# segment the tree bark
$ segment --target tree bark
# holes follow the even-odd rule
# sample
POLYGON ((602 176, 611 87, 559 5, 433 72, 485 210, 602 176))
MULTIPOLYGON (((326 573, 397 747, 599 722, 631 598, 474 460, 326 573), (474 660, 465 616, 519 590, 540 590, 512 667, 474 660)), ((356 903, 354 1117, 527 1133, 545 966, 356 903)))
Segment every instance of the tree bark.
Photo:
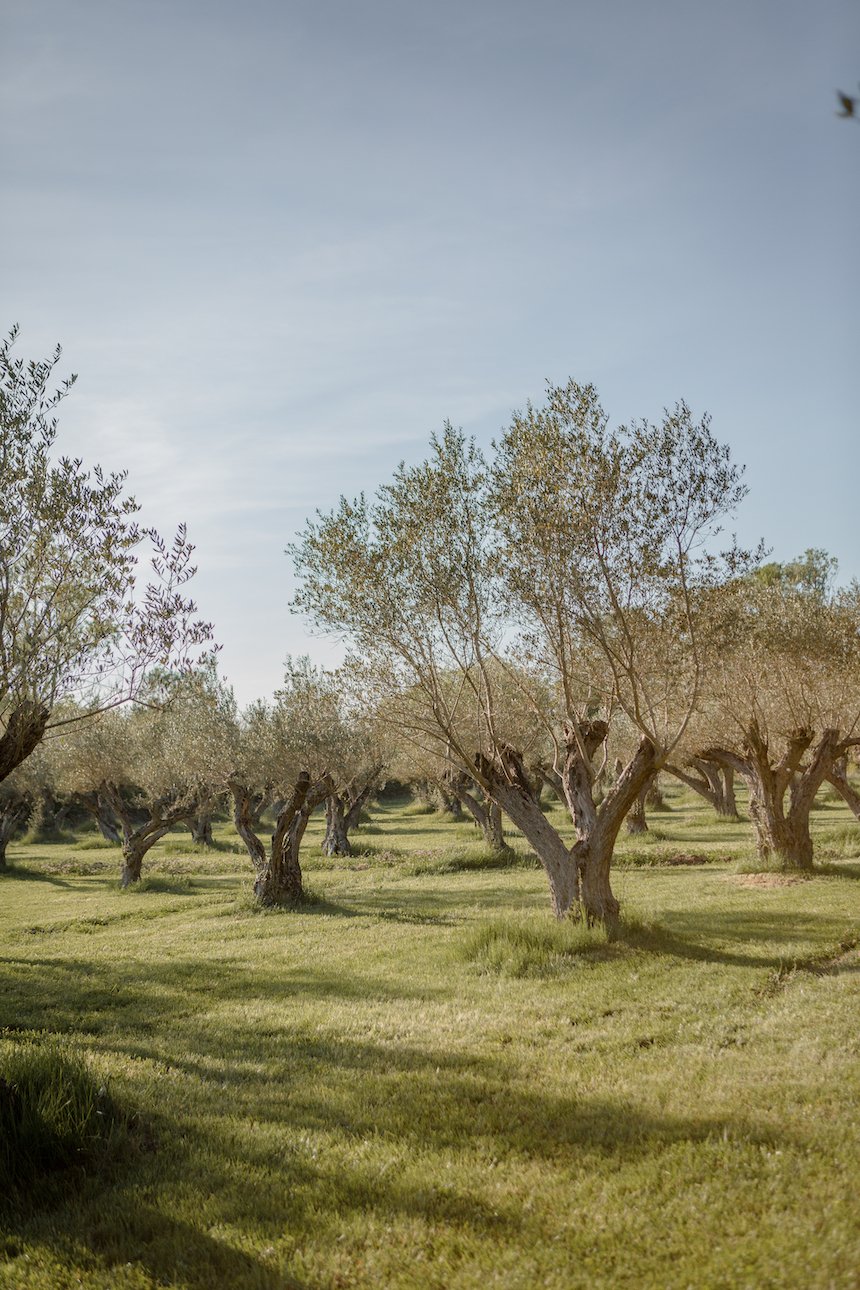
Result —
POLYGON ((115 783, 103 782, 97 791, 119 820, 121 831, 122 865, 120 879, 121 887, 125 888, 140 881, 143 861, 147 851, 187 814, 187 801, 170 807, 159 804, 146 808, 146 818, 140 824, 115 783))
POLYGON ((525 836, 538 858, 548 879, 553 912, 558 919, 565 916, 579 899, 579 885, 577 867, 569 848, 541 811, 535 791, 525 775, 521 758, 511 749, 504 749, 502 756, 502 767, 496 765, 479 753, 476 766, 484 782, 485 790, 525 836))
POLYGON ((50 714, 49 710, 41 704, 31 701, 21 701, 11 711, 7 719, 5 730, 0 738, 0 782, 7 778, 9 774, 29 756, 42 740, 50 714))
POLYGON ((94 820, 103 838, 116 846, 121 843, 120 828, 109 807, 98 792, 84 793, 80 792, 76 795, 81 805, 94 820))
POLYGON ((668 764, 665 769, 680 781, 706 800, 718 816, 735 821, 738 817, 734 788, 735 767, 728 764, 719 764, 703 756, 689 758, 686 768, 668 764))
POLYGON ((805 728, 789 734, 784 755, 776 762, 757 723, 753 720, 746 730, 740 755, 726 749, 713 749, 704 754, 710 760, 719 761, 741 774, 747 783, 750 795, 750 817, 755 830, 759 855, 765 862, 775 858, 783 870, 809 872, 813 869, 813 844, 809 824, 809 816, 818 788, 831 773, 834 763, 846 750, 835 729, 824 730, 814 747, 814 732, 805 728))
POLYGON ((334 792, 326 798, 326 828, 322 848, 324 854, 328 856, 352 856, 352 849, 349 841, 346 823, 346 810, 347 804, 343 795, 334 792))
POLYGON ((565 728, 565 760, 559 772, 565 798, 577 836, 573 848, 568 848, 540 810, 536 792, 527 777, 521 756, 509 746, 500 750, 500 766, 480 755, 476 760, 477 775, 488 793, 528 839, 548 877, 553 911, 560 919, 578 902, 588 924, 604 923, 611 935, 617 932, 620 908, 611 888, 610 875, 611 862, 619 830, 631 806, 658 769, 656 747, 646 738, 642 739, 633 757, 614 783, 608 786, 599 806, 594 802, 592 760, 608 734, 606 722, 592 721, 565 728))
MULTIPOLYGON (((494 852, 503 853, 512 851, 505 841, 502 824, 502 813, 498 804, 488 797, 482 801, 469 788, 470 781, 463 773, 451 780, 452 791, 457 795, 458 799, 472 816, 481 832, 485 844, 494 852)), ((540 784, 535 786, 536 800, 539 806, 540 784)), ((478 786, 471 781, 473 789, 478 786)))
POLYGON ((350 831, 358 825, 362 809, 372 794, 377 781, 378 770, 375 770, 369 779, 359 791, 352 783, 342 793, 332 792, 326 797, 326 829, 322 847, 324 854, 331 856, 349 856, 353 854, 349 838, 350 831))
POLYGON ((835 760, 827 779, 837 790, 856 818, 860 821, 860 794, 851 783, 848 777, 847 766, 847 758, 843 756, 835 760))
POLYGON ((29 819, 32 809, 32 803, 28 797, 6 799, 0 806, 0 871, 5 871, 8 867, 6 855, 7 846, 19 828, 23 827, 29 819))
POLYGON ((212 812, 207 809, 201 809, 193 812, 183 817, 183 822, 190 831, 193 843, 207 847, 215 846, 212 830, 212 812))
POLYGON ((638 835, 648 832, 648 827, 646 815, 646 800, 651 790, 651 784, 645 784, 640 791, 626 817, 625 824, 627 833, 631 835, 638 835))
POLYGON ((299 857, 301 843, 312 811, 335 790, 330 777, 326 776, 312 785, 308 772, 302 772, 298 777, 292 793, 279 812, 268 853, 255 831, 252 817, 254 794, 238 780, 231 781, 230 788, 234 803, 234 824, 248 851, 256 872, 254 892, 259 904, 266 906, 295 906, 301 902, 303 895, 303 880, 299 857))

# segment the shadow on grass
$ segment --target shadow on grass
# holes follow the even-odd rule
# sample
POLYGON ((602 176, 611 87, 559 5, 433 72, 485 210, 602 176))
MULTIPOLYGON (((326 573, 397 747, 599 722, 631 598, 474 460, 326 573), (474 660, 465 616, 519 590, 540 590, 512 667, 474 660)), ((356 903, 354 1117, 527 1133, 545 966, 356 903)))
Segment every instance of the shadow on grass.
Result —
POLYGON ((22 881, 46 882, 59 887, 66 887, 70 884, 55 874, 42 868, 32 867, 15 860, 7 861, 6 867, 0 871, 0 881, 11 879, 22 881))
POLYGON ((765 947, 776 944, 794 945, 812 933, 816 940, 838 944, 845 933, 845 921, 821 915, 793 912, 693 911, 673 911, 671 920, 684 923, 683 935, 665 923, 626 928, 619 943, 634 949, 691 960, 753 968, 785 969, 787 955, 765 947), (733 941, 746 946, 765 943, 761 952, 744 952, 730 948, 733 941), (724 944, 715 946, 714 940, 724 944))
POLYGON ((290 1232, 293 1249, 318 1240, 327 1228, 357 1219, 383 1226, 403 1220, 452 1227, 474 1239, 531 1241, 533 1218, 516 1199, 504 1203, 495 1192, 485 1199, 479 1160, 489 1158, 514 1171, 524 1163, 563 1173, 589 1169, 589 1160, 610 1158, 623 1167, 651 1158, 659 1170, 661 1157, 681 1144, 713 1145, 722 1159, 728 1142, 740 1148, 785 1146, 786 1139, 738 1117, 656 1115, 622 1099, 563 1096, 539 1092, 520 1079, 516 1069, 485 1055, 461 1055, 445 1050, 285 1032, 282 1043, 260 1053, 260 1034, 240 1026, 232 1037, 238 1053, 257 1043, 254 1060, 233 1062, 222 1060, 206 1063, 197 1049, 208 1036, 191 1030, 179 1066, 197 1077, 194 1127, 161 1111, 153 1122, 156 1149, 101 1189, 93 1184, 81 1198, 69 1198, 50 1213, 16 1215, 15 1237, 43 1242, 68 1265, 80 1263, 82 1245, 97 1267, 140 1264, 152 1278, 200 1289, 213 1286, 273 1288, 299 1285, 284 1269, 208 1235, 213 1228, 243 1231, 262 1246, 290 1232), (199 1224, 139 1202, 160 1192, 187 1195, 186 1203, 199 1206, 199 1224), (438 1159, 471 1152, 472 1171, 443 1174, 438 1159))
MULTIPOLYGON (((156 1209, 139 1203, 130 1186, 124 1196, 108 1190, 99 1195, 99 1213, 90 1213, 68 1206, 45 1215, 49 1223, 29 1220, 22 1212, 7 1219, 7 1231, 16 1233, 19 1241, 37 1243, 60 1263, 64 1271, 99 1272, 110 1275, 113 1269, 121 1269, 124 1282, 130 1268, 139 1267, 147 1277, 147 1285, 180 1285, 191 1290, 211 1290, 215 1287, 234 1287, 238 1290, 305 1290, 306 1284, 186 1222, 177 1221, 156 1209)), ((5 1243, 6 1259, 12 1258, 20 1247, 8 1234, 5 1243)))

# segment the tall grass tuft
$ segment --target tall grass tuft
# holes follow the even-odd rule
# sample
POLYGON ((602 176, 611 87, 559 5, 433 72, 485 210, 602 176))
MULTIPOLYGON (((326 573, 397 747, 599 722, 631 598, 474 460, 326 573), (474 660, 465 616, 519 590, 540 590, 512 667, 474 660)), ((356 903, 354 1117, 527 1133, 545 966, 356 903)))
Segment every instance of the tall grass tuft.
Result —
POLYGON ((127 1123, 107 1091, 80 1058, 53 1046, 33 1046, 5 1053, 0 1060, 0 1193, 25 1190, 39 1183, 45 1173, 74 1166, 100 1166, 108 1149, 124 1137, 127 1123))
POLYGON ((469 933, 458 948, 460 957, 484 973, 519 978, 552 975, 590 957, 604 953, 609 943, 606 931, 601 927, 589 928, 585 923, 571 920, 554 921, 545 916, 538 919, 495 919, 481 924, 469 933))

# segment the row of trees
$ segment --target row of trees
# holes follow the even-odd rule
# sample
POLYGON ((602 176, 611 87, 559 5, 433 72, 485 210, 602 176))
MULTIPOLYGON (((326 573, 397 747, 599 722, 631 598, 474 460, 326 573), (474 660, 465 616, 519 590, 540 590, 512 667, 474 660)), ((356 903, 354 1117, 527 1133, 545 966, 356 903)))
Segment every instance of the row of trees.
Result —
POLYGON ((760 852, 788 868, 810 869, 813 861, 808 811, 823 780, 834 777, 857 740, 860 684, 857 589, 830 594, 827 561, 815 552, 793 566, 763 565, 763 549, 748 551, 720 540, 722 526, 745 496, 742 473, 712 434, 707 417, 697 421, 682 402, 660 421, 611 429, 593 387, 570 382, 515 417, 488 457, 449 425, 417 468, 400 467, 372 501, 360 496, 310 523, 292 551, 301 586, 296 603, 317 628, 347 637, 353 645, 352 667, 405 738, 471 781, 520 828, 543 865, 557 916, 579 904, 589 919, 615 924, 619 910, 609 882, 612 854, 622 822, 663 768, 679 773, 721 811, 733 810, 733 776, 746 780, 760 852), (556 786, 569 812, 574 844, 548 823, 536 791, 543 777, 556 786), (604 766, 616 757, 620 772, 607 784, 604 766))
POLYGON ((0 502, 0 768, 7 830, 20 820, 29 777, 46 757, 60 766, 58 781, 123 841, 124 881, 135 881, 147 848, 179 819, 191 819, 204 839, 214 796, 229 790, 237 828, 254 862, 261 901, 292 900, 300 890, 299 848, 310 811, 326 803, 328 848, 343 848, 357 800, 398 756, 474 816, 490 845, 503 846, 503 816, 524 833, 546 872, 556 915, 574 908, 611 926, 619 917, 609 872, 618 831, 664 769, 676 774, 725 814, 734 810, 734 777, 746 780, 760 851, 787 867, 807 869, 813 864, 808 810, 825 778, 850 793, 843 762, 858 741, 858 599, 856 588, 833 592, 831 564, 817 551, 791 566, 773 565, 719 535, 747 491, 726 447, 681 402, 655 426, 645 421, 611 429, 594 388, 570 382, 515 417, 488 457, 449 425, 419 467, 400 467, 371 501, 362 496, 311 522, 292 549, 300 587, 295 606, 318 628, 348 638, 350 657, 337 674, 291 665, 281 692, 241 716, 210 665, 199 666, 212 634, 183 590, 193 571, 184 529, 171 545, 137 526, 123 479, 54 455, 57 404, 69 387, 48 391, 58 356, 25 365, 12 357, 13 334, 0 348, 0 417, 4 487, 0 502), (573 841, 548 822, 539 795, 548 785, 566 803, 573 841), (140 586, 135 552, 147 539, 153 546, 150 581, 140 586), (261 837, 260 810, 277 804, 272 839, 261 837))

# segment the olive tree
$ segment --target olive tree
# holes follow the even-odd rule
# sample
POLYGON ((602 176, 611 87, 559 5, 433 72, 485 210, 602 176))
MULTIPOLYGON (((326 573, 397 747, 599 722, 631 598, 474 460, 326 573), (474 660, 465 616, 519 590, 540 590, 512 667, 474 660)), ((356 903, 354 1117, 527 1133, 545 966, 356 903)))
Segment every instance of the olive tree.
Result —
POLYGON ((525 835, 547 873, 554 912, 561 917, 578 901, 589 919, 615 925, 619 909, 608 878, 613 848, 621 823, 641 790, 679 744, 697 707, 704 679, 699 620, 700 588, 721 576, 708 544, 745 492, 727 451, 681 403, 656 426, 641 422, 611 431, 593 387, 570 384, 549 391, 545 406, 516 415, 488 464, 475 445, 449 426, 431 444, 431 458, 415 468, 401 467, 370 503, 363 496, 310 523, 293 551, 300 587, 296 603, 319 628, 346 635, 393 688, 423 697, 413 727, 474 779, 525 835), (546 820, 523 753, 507 738, 498 675, 516 683, 549 744, 575 834, 572 847, 546 820), (606 737, 619 713, 639 732, 639 742, 619 778, 596 799, 595 782, 606 759, 606 737), (470 703, 477 719, 468 737, 461 735, 460 709, 470 703))
POLYGON ((750 793, 750 812, 760 855, 786 869, 810 870, 814 862, 809 816, 817 791, 827 778, 839 785, 842 758, 859 742, 860 705, 860 617, 855 599, 807 594, 781 582, 739 581, 721 592, 710 607, 714 638, 714 661, 708 699, 701 722, 701 757, 744 778, 750 793))
POLYGON ((160 685, 159 701, 129 710, 111 710, 78 725, 69 725, 60 737, 59 758, 63 766, 62 783, 77 794, 94 794, 118 823, 122 858, 121 882, 124 887, 140 880, 145 855, 170 829, 187 817, 195 802, 226 782, 232 755, 232 732, 223 712, 194 674, 172 680, 169 698, 160 685))
POLYGON ((80 705, 74 721, 138 696, 150 666, 171 660, 182 665, 197 646, 209 639, 210 626, 195 618, 196 606, 182 591, 192 574, 191 546, 181 526, 172 545, 136 523, 137 504, 125 491, 125 475, 85 469, 81 460, 56 454, 57 424, 56 408, 75 380, 71 376, 52 391, 53 374, 60 357, 59 349, 47 360, 26 362, 13 355, 15 329, 0 344, 0 731, 0 781, 26 759, 43 738, 47 728, 62 719, 51 717, 63 697, 74 696, 80 705), (136 550, 147 539, 152 547, 152 577, 144 587, 138 578, 136 550))
POLYGON ((255 872, 254 893, 260 904, 270 906, 299 904, 303 896, 303 880, 299 852, 311 814, 335 788, 327 769, 328 745, 317 740, 318 729, 314 715, 303 710, 299 697, 305 687, 288 671, 286 682, 273 703, 257 702, 242 715, 237 724, 228 785, 232 796, 234 825, 250 856, 255 872), (275 825, 267 847, 260 835, 259 805, 263 800, 275 800, 275 825))

